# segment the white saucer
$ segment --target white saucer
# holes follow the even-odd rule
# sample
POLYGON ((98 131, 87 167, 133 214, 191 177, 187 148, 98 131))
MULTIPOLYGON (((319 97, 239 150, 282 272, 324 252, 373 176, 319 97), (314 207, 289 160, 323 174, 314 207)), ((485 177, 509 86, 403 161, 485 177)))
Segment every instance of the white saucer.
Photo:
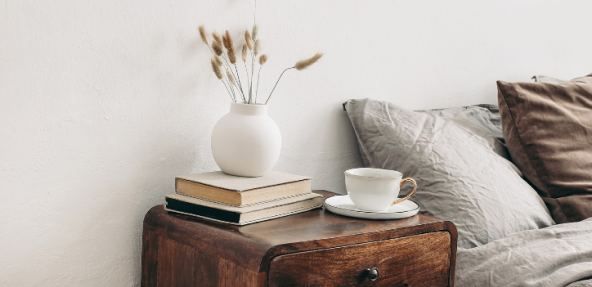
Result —
POLYGON ((326 209, 333 213, 351 217, 370 219, 398 219, 407 218, 417 214, 420 208, 418 204, 411 200, 407 200, 401 203, 391 206, 386 211, 368 211, 357 209, 351 200, 348 195, 336 195, 326 199, 324 205, 326 209))

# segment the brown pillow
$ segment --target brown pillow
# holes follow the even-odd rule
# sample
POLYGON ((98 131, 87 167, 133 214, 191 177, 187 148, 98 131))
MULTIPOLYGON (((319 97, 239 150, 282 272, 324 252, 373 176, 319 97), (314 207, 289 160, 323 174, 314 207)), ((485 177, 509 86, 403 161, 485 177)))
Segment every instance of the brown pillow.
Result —
POLYGON ((590 75, 561 83, 511 83, 498 81, 498 99, 504 135, 510 154, 514 162, 521 170, 526 178, 537 190, 547 205, 557 223, 578 221, 592 216, 592 73, 590 75))

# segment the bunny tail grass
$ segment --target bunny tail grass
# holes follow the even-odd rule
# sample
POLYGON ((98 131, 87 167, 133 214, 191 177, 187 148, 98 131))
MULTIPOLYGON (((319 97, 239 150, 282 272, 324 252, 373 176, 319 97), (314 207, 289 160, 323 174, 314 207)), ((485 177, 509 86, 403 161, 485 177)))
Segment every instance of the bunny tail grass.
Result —
POLYGON ((256 40, 255 43, 253 51, 253 52, 256 57, 259 53, 260 49, 260 40, 256 40))
POLYGON ((222 66, 223 64, 223 63, 219 56, 215 55, 213 56, 215 57, 213 57, 215 61, 218 66, 222 66))
POLYGON ((224 80, 224 76, 221 71, 220 66, 218 66, 215 59, 212 59, 211 62, 212 67, 213 71, 218 79, 222 80, 221 81, 224 85, 232 100, 236 102, 235 98, 233 97, 233 93, 232 93, 224 80))
POLYGON ((223 42, 225 49, 226 47, 228 57, 230 62, 233 64, 237 63, 236 62, 236 56, 233 44, 233 41, 228 30, 226 30, 225 34, 223 37, 223 42))
POLYGON ((247 77, 248 80, 249 78, 249 73, 246 62, 247 58, 247 46, 245 45, 243 45, 241 56, 242 56, 242 60, 244 64, 245 69, 247 77))
POLYGON ((312 57, 308 59, 302 60, 297 62, 294 66, 297 70, 302 70, 312 65, 320 59, 323 55, 322 53, 317 53, 312 57))
POLYGON ((226 70, 226 74, 229 80, 232 85, 237 86, 236 82, 233 75, 232 74, 227 68, 226 70))
POLYGON ((245 34, 244 35, 246 44, 249 50, 252 50, 253 48, 253 41, 250 34, 248 30, 245 30, 245 34))
POLYGON ((223 79, 223 75, 221 70, 214 59, 212 59, 211 62, 213 71, 218 79, 223 79))
POLYGON ((258 38, 258 26, 255 24, 253 27, 252 31, 251 35, 252 33, 252 38, 255 42, 258 38))
POLYGON ((203 25, 200 25, 198 29, 200 34, 200 36, 202 40, 205 44, 209 46, 209 43, 205 29, 203 25))
MULTIPOLYGON (((226 66, 227 69, 230 69, 231 73, 235 76, 235 79, 238 79, 238 84, 237 88, 239 91, 242 98, 244 98, 244 93, 240 82, 240 78, 237 70, 236 76, 232 70, 232 66, 229 62, 227 58, 223 53, 222 55, 222 59, 224 59, 226 66)), ((236 64, 234 64, 234 65, 236 69, 236 64)))
POLYGON ((223 53, 223 49, 220 43, 216 41, 214 41, 212 45, 213 52, 218 56, 221 56, 223 53))
POLYGON ((242 52, 241 54, 243 62, 246 62, 247 56, 247 46, 245 45, 243 45, 242 52))
POLYGON ((232 39, 228 30, 227 29, 222 39, 223 41, 224 46, 227 50, 228 59, 230 63, 234 65, 237 77, 235 78, 238 82, 238 88, 240 91, 243 98, 243 101, 246 102, 246 100, 241 82, 236 64, 236 56, 234 48, 232 39))
POLYGON ((236 55, 234 49, 230 49, 232 50, 227 50, 228 60, 229 58, 230 63, 235 64, 236 64, 237 58, 236 60, 236 55))
POLYGON ((260 65, 264 65, 267 61, 268 58, 266 54, 264 54, 260 56, 259 59, 259 63, 260 65))
POLYGON ((219 33, 214 32, 213 31, 212 35, 214 39, 214 41, 219 43, 221 46, 223 43, 222 37, 218 34, 219 33))

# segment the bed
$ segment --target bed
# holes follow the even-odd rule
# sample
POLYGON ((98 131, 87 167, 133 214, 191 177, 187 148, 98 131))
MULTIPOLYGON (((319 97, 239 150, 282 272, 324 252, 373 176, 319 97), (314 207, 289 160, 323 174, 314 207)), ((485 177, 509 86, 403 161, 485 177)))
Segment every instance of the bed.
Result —
POLYGON ((414 198, 425 214, 454 222, 459 233, 455 283, 459 286, 592 286, 592 74, 569 81, 563 81, 543 76, 535 76, 535 82, 523 83, 498 82, 498 105, 482 105, 434 110, 411 111, 387 102, 368 99, 349 100, 344 105, 356 135, 361 156, 364 166, 397 170, 417 180, 418 190, 414 198))

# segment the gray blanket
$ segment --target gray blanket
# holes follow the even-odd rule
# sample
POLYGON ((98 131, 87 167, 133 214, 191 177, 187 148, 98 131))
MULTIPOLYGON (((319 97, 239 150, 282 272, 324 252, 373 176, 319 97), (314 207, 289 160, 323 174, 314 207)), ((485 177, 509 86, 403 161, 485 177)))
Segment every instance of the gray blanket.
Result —
POLYGON ((541 229, 518 232, 501 239, 496 240, 485 245, 469 249, 459 250, 457 256, 455 286, 568 286, 573 287, 592 286, 592 218, 580 222, 560 224, 541 229))

